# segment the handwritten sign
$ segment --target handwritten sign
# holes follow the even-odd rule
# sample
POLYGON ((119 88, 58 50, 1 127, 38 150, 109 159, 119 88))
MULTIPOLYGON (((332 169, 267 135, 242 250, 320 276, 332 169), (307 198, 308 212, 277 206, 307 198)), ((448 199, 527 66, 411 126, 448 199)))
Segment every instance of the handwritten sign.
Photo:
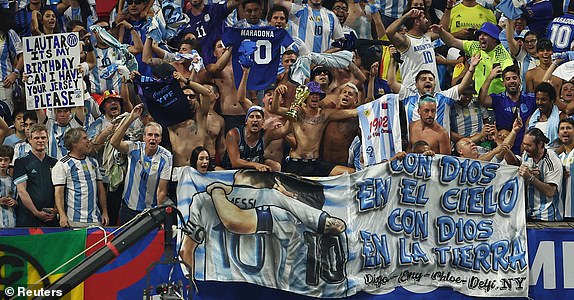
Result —
POLYGON ((83 105, 83 96, 78 68, 80 61, 80 42, 78 34, 74 33, 57 34, 29 37, 23 38, 24 56, 25 88, 27 108, 31 110, 45 108, 68 107, 83 105))

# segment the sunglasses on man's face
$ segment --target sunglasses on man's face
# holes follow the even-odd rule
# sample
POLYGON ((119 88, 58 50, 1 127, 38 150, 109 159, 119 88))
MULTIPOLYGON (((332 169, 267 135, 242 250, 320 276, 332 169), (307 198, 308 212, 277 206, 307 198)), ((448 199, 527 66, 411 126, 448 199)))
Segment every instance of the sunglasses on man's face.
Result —
POLYGON ((135 3, 137 5, 141 4, 147 1, 144 0, 128 0, 126 1, 128 5, 134 4, 135 3))

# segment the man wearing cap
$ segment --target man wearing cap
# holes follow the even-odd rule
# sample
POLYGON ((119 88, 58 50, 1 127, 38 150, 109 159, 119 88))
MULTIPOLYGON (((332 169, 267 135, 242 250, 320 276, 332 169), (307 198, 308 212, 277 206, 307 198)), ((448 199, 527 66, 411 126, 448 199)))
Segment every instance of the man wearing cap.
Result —
POLYGON ((440 85, 438 82, 438 75, 434 47, 430 36, 426 33, 429 27, 429 23, 424 11, 413 7, 412 9, 395 21, 388 27, 386 32, 389 39, 400 53, 403 60, 399 67, 403 81, 403 85, 409 88, 413 88, 415 84, 414 78, 417 73, 422 70, 427 70, 431 71, 437 81, 435 88, 440 91, 440 85), (407 34, 398 33, 403 23, 407 29, 407 34))
POLYGON ((114 118, 120 115, 123 109, 124 101, 120 94, 114 90, 108 90, 104 92, 102 97, 98 99, 99 110, 102 113, 100 117, 93 122, 89 127, 87 131, 88 138, 91 140, 97 153, 103 148, 104 144, 113 133, 114 129, 112 125, 114 118))
MULTIPOLYGON (((304 176, 332 176, 342 174, 346 172, 351 173, 355 171, 354 169, 328 162, 319 159, 321 143, 319 142, 322 137, 329 121, 333 121, 353 118, 357 117, 357 109, 335 109, 321 108, 319 103, 327 95, 321 89, 319 83, 312 81, 307 84, 310 93, 305 102, 306 106, 298 108, 298 112, 297 119, 292 122, 289 127, 294 134, 296 144, 291 150, 283 171, 304 176)), ((288 109, 279 106, 280 100, 288 89, 284 86, 280 84, 275 91, 275 95, 272 105, 272 112, 278 114, 284 115, 288 109)))
MULTIPOLYGON (((477 93, 483 85, 494 64, 500 65, 502 70, 503 69, 514 64, 510 54, 499 41, 500 28, 496 25, 486 21, 476 33, 478 34, 478 41, 463 40, 456 38, 439 25, 431 25, 431 31, 438 33, 443 41, 450 46, 463 50, 470 57, 479 54, 481 59, 476 68, 476 72, 474 75, 475 86, 477 93)), ((489 86, 489 93, 502 93, 505 89, 501 78, 495 78, 489 86)))
POLYGON ((419 99, 418 112, 420 116, 420 119, 409 124, 409 136, 410 144, 413 145, 418 141, 426 141, 435 153, 449 155, 451 155, 449 134, 444 128, 435 121, 435 117, 437 110, 437 100, 430 94, 426 94, 419 99))
POLYGON ((265 112, 262 107, 254 105, 250 107, 247 112, 245 119, 245 125, 231 130, 226 134, 225 144, 227 152, 223 162, 223 166, 228 169, 255 169, 259 171, 281 171, 280 164, 281 163, 265 158, 264 153, 266 147, 271 140, 279 139, 288 133, 288 127, 281 127, 274 130, 263 130, 265 112))

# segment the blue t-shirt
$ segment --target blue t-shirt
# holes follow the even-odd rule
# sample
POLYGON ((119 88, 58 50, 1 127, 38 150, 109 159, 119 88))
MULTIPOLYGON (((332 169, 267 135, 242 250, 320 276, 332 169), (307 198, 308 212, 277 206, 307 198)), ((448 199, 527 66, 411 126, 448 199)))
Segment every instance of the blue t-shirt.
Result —
POLYGON ((214 43, 221 38, 223 31, 226 18, 229 13, 226 3, 220 3, 218 4, 207 4, 199 15, 195 16, 189 12, 187 13, 190 19, 188 27, 183 30, 183 33, 187 33, 192 32, 196 37, 201 45, 202 52, 201 55, 206 65, 217 61, 213 53, 214 43))
MULTIPOLYGON (((506 93, 500 93, 498 94, 491 94, 492 102, 492 107, 495 114, 497 129, 504 129, 511 130, 514 122, 514 108, 519 105, 520 113, 523 124, 525 124, 527 120, 537 108, 536 101, 534 93, 522 93, 518 102, 514 102, 508 97, 506 93)), ((525 131, 526 124, 517 135, 512 148, 513 153, 520 154, 520 148, 525 131)))
POLYGON ((547 36, 553 44, 553 52, 562 52, 571 50, 574 43, 574 15, 570 14, 563 14, 565 15, 556 18, 549 24, 547 32, 547 36))
POLYGON ((280 61, 281 46, 287 47, 293 43, 293 40, 285 29, 267 26, 265 27, 239 28, 227 28, 222 37, 223 43, 228 46, 233 46, 232 59, 232 64, 236 86, 238 86, 243 75, 241 66, 238 60, 239 56, 238 49, 242 42, 246 40, 255 41, 257 48, 250 58, 255 62, 252 67, 247 85, 247 90, 263 90, 268 86, 276 81, 278 66, 280 61))

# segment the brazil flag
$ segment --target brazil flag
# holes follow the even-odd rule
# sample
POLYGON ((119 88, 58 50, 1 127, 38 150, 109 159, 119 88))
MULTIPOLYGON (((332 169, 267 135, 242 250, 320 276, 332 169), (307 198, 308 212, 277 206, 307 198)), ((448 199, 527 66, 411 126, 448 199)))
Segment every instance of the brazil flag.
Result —
MULTIPOLYGON (((83 260, 85 255, 77 255, 85 249, 87 233, 85 229, 32 235, 8 236, 0 236, 0 292, 0 299, 9 299, 18 295, 18 291, 37 291, 49 285, 83 260), (7 296, 11 290, 14 294, 7 296)), ((63 299, 83 299, 83 284, 82 284, 67 295, 63 299)), ((28 297, 16 297, 13 299, 25 299, 28 297)), ((29 295, 34 292, 27 292, 29 295)))

